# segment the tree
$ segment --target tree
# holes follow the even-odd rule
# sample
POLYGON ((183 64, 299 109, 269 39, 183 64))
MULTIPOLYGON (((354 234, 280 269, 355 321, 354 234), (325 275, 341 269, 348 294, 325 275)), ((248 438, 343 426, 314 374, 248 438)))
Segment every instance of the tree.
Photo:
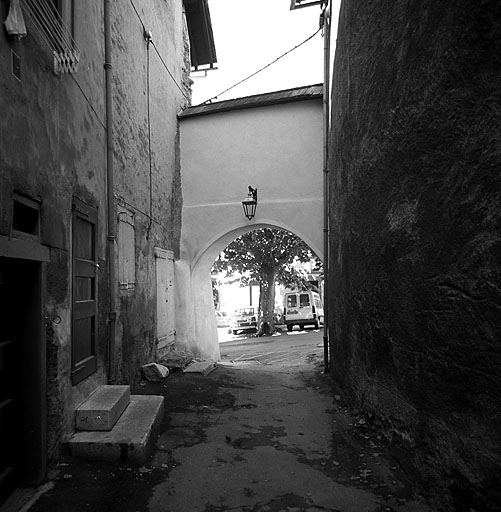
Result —
POLYGON ((287 287, 309 289, 311 286, 304 271, 302 272, 298 263, 306 263, 314 260, 317 268, 321 268, 321 262, 301 239, 289 232, 281 230, 266 228, 261 228, 242 235, 229 244, 214 263, 212 271, 219 272, 225 271, 228 278, 236 273, 243 274, 242 281, 246 285, 252 280, 258 281, 260 290, 258 326, 267 324, 271 333, 274 329, 274 323, 275 284, 281 284, 287 287))

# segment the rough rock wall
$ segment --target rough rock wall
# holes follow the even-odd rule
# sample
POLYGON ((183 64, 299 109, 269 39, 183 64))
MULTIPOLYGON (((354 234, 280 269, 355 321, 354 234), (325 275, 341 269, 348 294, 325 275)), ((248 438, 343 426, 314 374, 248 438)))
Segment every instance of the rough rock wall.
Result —
POLYGON ((359 401, 364 409, 382 422, 400 461, 443 510, 500 510, 501 451, 499 433, 501 414, 501 309, 500 176, 501 4, 495 0, 439 2, 432 0, 397 2, 390 0, 344 0, 341 8, 333 80, 330 155, 332 363, 333 376, 359 401))
MULTIPOLYGON (((73 413, 75 404, 105 380, 107 320, 100 315, 97 330, 98 371, 80 384, 72 386, 70 378, 71 364, 71 215, 73 194, 95 207, 105 204, 105 178, 103 173, 105 154, 104 140, 103 53, 101 46, 102 11, 101 4, 83 7, 75 2, 75 36, 82 52, 78 72, 73 75, 54 75, 39 41, 34 37, 29 23, 27 38, 20 40, 8 37, 2 26, 0 60, 0 234, 9 237, 12 217, 12 196, 15 192, 40 202, 40 244, 50 249, 50 261, 44 264, 45 280, 42 315, 45 321, 45 340, 47 348, 47 440, 49 460, 57 458, 61 442, 72 432, 74 423, 73 413), (16 79, 11 71, 11 49, 20 57, 21 80, 16 79)), ((101 216, 98 226, 98 255, 100 266, 99 282, 104 284, 108 280, 105 261, 105 224, 101 216)), ((105 285, 99 288, 100 300, 107 303, 107 290, 105 285)), ((7 3, 0 4, 0 18, 3 22, 7 13, 7 3)))
POLYGON ((177 113, 190 101, 189 69, 186 65, 186 39, 182 0, 169 1, 155 0, 149 5, 136 3, 137 14, 128 2, 113 4, 112 17, 112 32, 115 180, 115 193, 119 205, 134 214, 135 251, 136 261, 136 284, 134 288, 120 291, 118 324, 117 359, 120 363, 117 377, 120 382, 133 384, 141 378, 140 369, 143 364, 154 361, 156 354, 156 281, 154 248, 158 247, 179 253, 179 237, 181 217, 181 191, 179 157, 179 143, 177 113), (152 42, 148 45, 144 37, 144 30, 151 32, 152 42))
MULTIPOLYGON (((45 285, 43 297, 47 354, 47 439, 49 458, 57 461, 61 445, 74 430, 74 408, 99 385, 107 382, 109 289, 106 230, 106 161, 103 2, 74 2, 74 36, 81 53, 78 71, 72 75, 54 75, 39 42, 32 36, 30 25, 27 38, 18 41, 0 30, 0 219, 0 236, 10 237, 12 216, 12 198, 14 191, 40 202, 41 218, 40 244, 50 249, 50 261, 44 265, 45 285), (72 232, 71 219, 73 194, 98 209, 98 317, 96 348, 98 359, 98 371, 77 385, 71 383, 72 232), (11 50, 20 57, 21 80, 13 76, 11 50)), ((160 54, 181 87, 181 91, 169 75, 154 48, 150 46, 150 130, 148 134, 146 47, 142 27, 130 2, 112 2, 113 43, 112 52, 114 100, 115 178, 117 202, 132 210, 136 217, 137 289, 120 295, 118 334, 123 336, 119 356, 125 356, 119 377, 122 383, 133 381, 143 363, 151 360, 156 349, 155 330, 155 260, 152 248, 158 246, 179 252, 179 236, 182 206, 177 114, 189 99, 189 66, 185 59, 185 26, 181 1, 154 0, 140 12, 160 54)), ((3 24, 8 11, 8 2, 0 2, 0 19, 3 24)))

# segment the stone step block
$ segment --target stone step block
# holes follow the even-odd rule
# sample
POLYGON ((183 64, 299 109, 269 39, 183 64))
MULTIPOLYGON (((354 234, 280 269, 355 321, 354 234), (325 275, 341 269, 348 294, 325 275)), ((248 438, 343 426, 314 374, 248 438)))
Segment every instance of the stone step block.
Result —
POLYGON ((183 373, 198 373, 206 376, 210 373, 217 367, 217 363, 213 361, 192 361, 183 371, 183 373))
POLYGON ((78 407, 75 414, 76 430, 97 431, 107 431, 111 430, 123 413, 129 404, 130 400, 130 387, 123 385, 105 385, 99 387, 93 394, 78 407))
POLYGON ((163 396, 149 395, 131 395, 129 405, 111 431, 85 431, 76 432, 68 442, 69 451, 73 456, 87 460, 100 460, 112 462, 120 462, 139 465, 145 462, 149 454, 155 431, 159 426, 163 418, 164 400, 163 396))

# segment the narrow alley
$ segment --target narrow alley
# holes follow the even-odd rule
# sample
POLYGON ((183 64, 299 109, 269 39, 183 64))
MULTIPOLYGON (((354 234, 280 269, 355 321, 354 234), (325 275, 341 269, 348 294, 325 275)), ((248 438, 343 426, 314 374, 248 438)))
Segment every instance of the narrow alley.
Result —
POLYGON ((0 315, 0 512, 328 512, 501 512, 501 67, 501 0, 370 0, 99 0, 0 0, 0 315), (275 331, 276 323, 284 329, 276 336, 251 337, 275 331))
POLYGON ((208 375, 174 373, 162 384, 144 383, 141 392, 163 394, 166 402, 164 422, 148 463, 141 467, 118 466, 67 459, 53 472, 45 493, 23 510, 33 512, 128 511, 171 512, 262 511, 322 511, 356 512, 371 511, 428 512, 432 510, 419 501, 398 465, 388 455, 386 442, 357 410, 350 409, 344 399, 333 386, 332 379, 322 374, 322 333, 316 330, 275 337, 239 339, 222 345, 222 363, 208 375))

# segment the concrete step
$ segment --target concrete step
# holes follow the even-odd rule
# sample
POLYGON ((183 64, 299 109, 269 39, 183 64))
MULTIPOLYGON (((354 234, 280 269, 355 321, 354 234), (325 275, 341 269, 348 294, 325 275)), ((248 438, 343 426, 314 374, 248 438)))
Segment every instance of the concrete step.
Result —
POLYGON ((213 361, 192 361, 183 371, 183 373, 199 373, 206 377, 210 373, 217 367, 217 363, 213 361))
POLYGON ((143 464, 148 456, 154 432, 160 424, 163 418, 164 400, 163 396, 149 395, 131 395, 129 405, 111 431, 85 431, 76 432, 68 442, 68 446, 71 454, 76 457, 88 460, 101 460, 113 462, 121 462, 133 464, 143 464))
POLYGON ((130 387, 123 385, 105 385, 99 387, 93 394, 78 407, 75 414, 76 430, 107 431, 111 430, 129 404, 130 400, 130 387))

